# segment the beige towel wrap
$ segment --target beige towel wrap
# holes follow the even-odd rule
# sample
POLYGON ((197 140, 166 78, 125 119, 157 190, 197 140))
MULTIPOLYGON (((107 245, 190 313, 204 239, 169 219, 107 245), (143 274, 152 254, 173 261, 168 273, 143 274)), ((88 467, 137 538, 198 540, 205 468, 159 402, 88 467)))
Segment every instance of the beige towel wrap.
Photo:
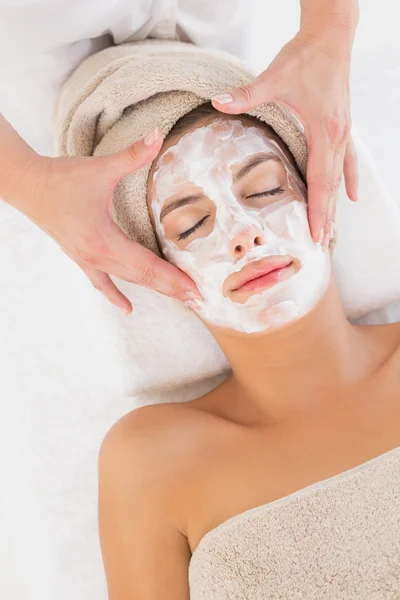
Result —
MULTIPOLYGON (((155 126, 159 126, 165 137, 178 119, 216 94, 223 93, 232 88, 249 83, 255 77, 239 60, 224 52, 207 50, 183 42, 148 40, 144 42, 132 43, 106 49, 88 58, 81 64, 64 85, 55 112, 56 153, 63 155, 100 156, 118 151, 144 136, 155 126)), ((147 208, 146 194, 149 166, 122 179, 116 191, 114 205, 114 218, 129 237, 158 253, 159 251, 147 208)), ((301 171, 305 174, 307 159, 307 148, 305 138, 296 121, 286 109, 271 103, 248 112, 270 125, 286 143, 294 156, 301 171)))
POLYGON ((192 600, 400 600, 400 451, 399 447, 345 472, 307 487, 268 504, 245 512, 230 519, 204 536, 192 555, 189 571, 189 580, 192 600))

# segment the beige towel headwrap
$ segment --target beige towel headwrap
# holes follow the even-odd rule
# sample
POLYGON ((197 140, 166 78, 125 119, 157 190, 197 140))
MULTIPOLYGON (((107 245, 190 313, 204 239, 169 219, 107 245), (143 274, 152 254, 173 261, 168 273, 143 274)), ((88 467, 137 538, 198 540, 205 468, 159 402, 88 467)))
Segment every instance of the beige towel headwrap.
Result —
MULTIPOLYGON (((148 40, 144 42, 131 43, 109 48, 91 56, 81 64, 64 85, 56 107, 55 116, 56 152, 61 155, 101 156, 121 150, 148 133, 157 125, 165 137, 179 118, 210 99, 214 95, 224 93, 235 87, 245 85, 253 80, 254 76, 239 60, 224 52, 207 50, 183 42, 148 40)), ((118 185, 115 194, 113 209, 113 218, 128 236, 160 255, 160 253, 148 211, 146 198, 147 182, 150 165, 125 177, 118 185)), ((306 169, 307 149, 305 138, 296 121, 286 109, 274 103, 269 103, 247 113, 269 124, 289 147, 303 175, 306 169)))

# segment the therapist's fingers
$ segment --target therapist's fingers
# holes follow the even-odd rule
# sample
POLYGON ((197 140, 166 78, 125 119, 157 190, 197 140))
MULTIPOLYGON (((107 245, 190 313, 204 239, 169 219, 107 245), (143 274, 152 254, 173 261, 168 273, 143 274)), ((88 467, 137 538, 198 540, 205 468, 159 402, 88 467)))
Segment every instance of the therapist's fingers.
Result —
POLYGON ((347 142, 346 149, 344 159, 344 176, 347 196, 353 201, 358 201, 358 189, 359 183, 358 166, 358 162, 354 142, 350 135, 347 142))
POLYGON ((325 229, 327 230, 324 246, 328 249, 329 244, 335 233, 336 210, 338 197, 338 193, 341 182, 342 181, 343 173, 344 160, 346 148, 346 142, 337 145, 335 155, 333 168, 332 181, 336 182, 337 188, 335 192, 330 196, 327 208, 326 223, 325 229))
MULTIPOLYGON (((97 255, 91 256, 91 264, 95 261, 96 267, 104 272, 118 277, 126 281, 149 288, 182 301, 187 301, 191 296, 187 292, 199 296, 197 288, 193 281, 184 273, 139 244, 130 240, 111 219, 112 194, 110 193, 107 204, 108 213, 110 220, 106 225, 103 220, 100 230, 101 234, 101 241, 94 247, 98 249, 97 255)), ((115 154, 103 157, 107 169, 113 176, 115 182, 132 171, 140 169, 156 156, 162 146, 162 137, 159 128, 155 128, 148 136, 115 154)), ((103 278, 103 285, 107 285, 107 289, 111 290, 110 283, 103 278)))
POLYGON ((191 294, 200 297, 200 295, 195 284, 191 278, 178 268, 164 260, 146 248, 139 244, 130 240, 120 230, 112 237, 112 252, 109 258, 118 264, 118 270, 115 274, 133 283, 147 287, 157 291, 167 296, 172 297, 181 301, 186 301, 191 298, 191 294))
POLYGON ((156 127, 144 138, 113 154, 97 157, 95 160, 104 165, 106 176, 111 176, 116 182, 133 171, 139 170, 153 160, 157 155, 162 145, 163 141, 160 128, 156 127))
POLYGON ((94 287, 96 289, 102 293, 111 303, 128 313, 132 312, 132 306, 130 301, 122 293, 112 281, 108 274, 91 267, 80 265, 82 269, 87 276, 94 287))
POLYGON ((239 114, 260 106, 261 104, 273 101, 273 97, 269 97, 269 91, 273 89, 273 86, 268 84, 270 78, 268 72, 264 71, 255 80, 248 84, 231 90, 223 94, 213 96, 211 100, 214 107, 221 112, 229 114, 239 114))
MULTIPOLYGON (((111 222, 103 231, 107 242, 99 245, 97 253, 86 258, 81 256, 81 263, 134 284, 143 286, 179 300, 183 302, 200 295, 194 282, 190 277, 173 265, 169 263, 138 243, 129 239, 115 223, 111 222)), ((103 277, 102 284, 110 287, 103 277)))
POLYGON ((331 240, 335 234, 336 209, 338 197, 338 192, 343 176, 345 177, 346 189, 347 194, 350 200, 357 201, 357 195, 358 178, 357 167, 357 159, 353 142, 350 136, 342 140, 336 147, 333 171, 332 180, 337 185, 337 190, 330 196, 327 207, 326 222, 325 230, 330 233, 325 234, 325 241, 324 246, 328 247, 331 240))
POLYGON ((329 233, 330 225, 327 224, 327 218, 332 212, 340 180, 338 181, 334 179, 335 150, 328 142, 327 138, 323 135, 323 131, 322 127, 315 127, 316 131, 312 132, 306 132, 309 149, 309 154, 307 168, 308 200, 308 212, 310 228, 313 239, 321 243, 327 242, 326 237, 329 233))

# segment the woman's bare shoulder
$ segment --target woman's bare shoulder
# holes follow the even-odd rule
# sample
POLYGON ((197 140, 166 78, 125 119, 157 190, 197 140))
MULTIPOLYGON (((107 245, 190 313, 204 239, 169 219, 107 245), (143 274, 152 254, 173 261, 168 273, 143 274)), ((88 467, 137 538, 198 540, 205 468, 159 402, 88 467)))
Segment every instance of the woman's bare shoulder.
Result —
POLYGON ((384 355, 386 354, 388 358, 391 356, 396 357, 400 348, 400 322, 396 322, 392 323, 358 325, 359 330, 363 332, 366 340, 370 339, 376 347, 380 347, 384 355))
POLYGON ((133 440, 144 435, 146 439, 157 441, 160 443, 166 441, 170 442, 174 433, 183 428, 200 426, 204 420, 207 420, 207 416, 213 416, 206 411, 202 409, 201 399, 197 399, 193 401, 183 402, 173 402, 149 404, 137 408, 124 415, 113 425, 107 434, 133 440))
POLYGON ((156 475, 161 474, 167 483, 167 478, 176 483, 178 478, 188 474, 193 467, 196 459, 208 443, 212 443, 214 427, 222 427, 215 415, 203 409, 200 402, 173 402, 153 404, 140 407, 131 411, 118 420, 107 433, 102 443, 103 453, 106 446, 127 457, 128 464, 134 459, 140 458, 143 470, 156 475))
POLYGON ((149 598, 189 598, 187 575, 190 553, 182 507, 181 484, 177 475, 179 471, 179 440, 184 430, 185 411, 165 405, 149 405, 130 412, 117 421, 104 437, 99 454, 99 525, 102 553, 106 571, 110 598, 134 597, 149 598))

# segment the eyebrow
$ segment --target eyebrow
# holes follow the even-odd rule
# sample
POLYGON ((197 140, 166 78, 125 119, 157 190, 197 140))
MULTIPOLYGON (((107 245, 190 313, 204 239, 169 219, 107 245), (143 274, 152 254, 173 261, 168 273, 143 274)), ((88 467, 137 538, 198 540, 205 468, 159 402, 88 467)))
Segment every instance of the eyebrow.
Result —
POLYGON ((278 156, 272 152, 267 153, 259 154, 250 158, 247 162, 238 172, 234 177, 233 180, 235 182, 241 179, 249 173, 253 169, 261 164, 270 160, 274 160, 280 162, 280 160, 278 156))
POLYGON ((163 208, 160 214, 160 221, 162 221, 164 217, 174 210, 183 206, 195 203, 204 198, 204 195, 199 193, 200 194, 193 194, 180 199, 174 201, 169 204, 163 208))

